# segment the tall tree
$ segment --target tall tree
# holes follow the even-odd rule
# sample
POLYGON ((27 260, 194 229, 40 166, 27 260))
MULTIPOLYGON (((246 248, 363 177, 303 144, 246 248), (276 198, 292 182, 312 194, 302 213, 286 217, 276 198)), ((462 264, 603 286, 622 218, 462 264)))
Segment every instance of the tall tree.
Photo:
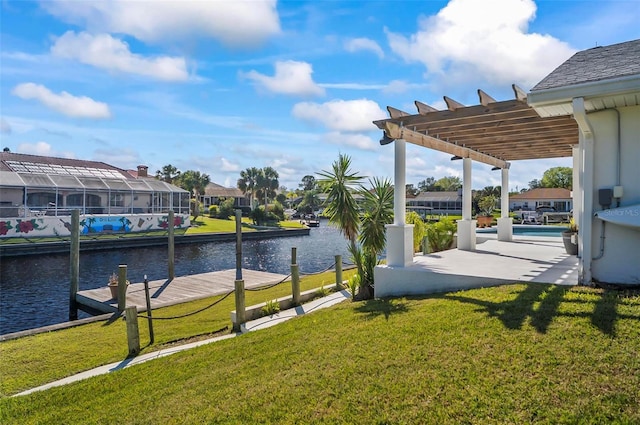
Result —
POLYGON ((536 179, 532 179, 528 184, 529 186, 529 190, 538 188, 542 187, 541 181, 536 179))
POLYGON ((459 177, 455 176, 446 176, 436 181, 434 185, 436 190, 443 191, 456 191, 462 187, 462 183, 459 177))
POLYGON ((305 175, 302 179, 301 184, 300 182, 299 187, 304 191, 316 190, 317 184, 315 177, 311 175, 305 175))
POLYGON ((322 203, 321 199, 319 198, 317 190, 309 190, 304 193, 302 201, 298 204, 298 210, 306 214, 311 214, 319 208, 322 203))
POLYGON ((413 184, 407 184, 405 185, 406 189, 406 196, 414 196, 418 194, 419 192, 419 190, 415 188, 413 184))
POLYGON ((418 190, 421 192, 428 192, 436 190, 435 187, 435 183, 436 181, 434 177, 429 177, 424 180, 418 182, 418 190))
POLYGON ((179 186, 193 194, 196 197, 204 193, 206 187, 210 182, 210 176, 199 171, 189 170, 181 174, 179 178, 176 181, 179 186))
POLYGON ((162 166, 161 170, 156 170, 156 178, 163 181, 171 184, 174 180, 180 176, 181 172, 174 166, 170 164, 162 166))
POLYGON ((271 167, 265 167, 262 169, 260 169, 260 173, 257 180, 257 194, 259 198, 264 198, 265 204, 265 209, 269 198, 274 198, 277 190, 279 186, 279 175, 277 171, 271 167))
POLYGON ((253 208, 254 198, 257 189, 258 184, 258 180, 261 173, 259 169, 255 167, 251 167, 240 172, 240 177, 237 182, 237 186, 245 195, 249 195, 250 198, 251 208, 253 208))
POLYGON ((571 167, 554 167, 545 171, 542 178, 541 183, 540 181, 542 187, 553 188, 561 188, 572 189, 572 185, 573 171, 571 167))

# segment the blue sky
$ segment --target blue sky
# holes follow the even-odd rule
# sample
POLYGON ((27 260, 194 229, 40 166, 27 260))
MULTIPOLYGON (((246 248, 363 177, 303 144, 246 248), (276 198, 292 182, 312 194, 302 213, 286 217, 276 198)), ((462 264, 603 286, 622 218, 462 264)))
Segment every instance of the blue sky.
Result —
MULTIPOLYGON (((271 166, 279 172, 281 185, 296 189, 303 176, 329 168, 340 152, 352 156, 354 169, 367 176, 393 177, 393 146, 379 146, 380 132, 370 121, 387 117, 386 105, 415 114, 414 99, 444 110, 443 95, 467 105, 478 104, 476 91, 479 87, 498 100, 513 99, 512 82, 527 91, 574 52, 600 45, 608 45, 640 38, 640 1, 551 1, 509 0, 396 1, 66 1, 50 0, 38 2, 3 0, 1 4, 0 125, 2 145, 16 152, 102 161, 119 167, 133 169, 139 164, 148 165, 151 173, 168 164, 209 174, 213 182, 233 187, 242 169, 271 166)), ((450 155, 407 145, 407 182, 416 184, 427 177, 461 176, 462 163, 450 161, 450 155)), ((521 189, 551 166, 571 166, 570 159, 513 162, 509 187, 521 189)), ((485 165, 474 164, 473 187, 500 185, 500 175, 485 165)))

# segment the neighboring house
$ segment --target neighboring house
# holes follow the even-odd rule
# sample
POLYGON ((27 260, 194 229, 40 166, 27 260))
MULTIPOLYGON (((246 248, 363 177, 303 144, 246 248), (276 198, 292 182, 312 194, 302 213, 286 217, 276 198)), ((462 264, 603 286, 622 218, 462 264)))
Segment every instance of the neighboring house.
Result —
POLYGON ((10 237, 32 232, 36 236, 61 236, 70 233, 70 215, 73 210, 80 210, 84 233, 99 233, 105 231, 139 231, 166 227, 168 210, 174 210, 180 224, 189 225, 189 192, 148 176, 146 166, 139 166, 137 171, 129 171, 101 162, 2 152, 0 158, 0 237, 10 237), (158 214, 165 218, 154 216, 158 214))
POLYGON ((406 204, 408 211, 414 211, 424 218, 427 215, 431 214, 458 215, 462 214, 462 191, 448 192, 442 192, 422 192, 412 198, 407 198, 406 204))
POLYGON ((230 188, 224 187, 215 183, 210 183, 206 186, 204 195, 200 195, 200 200, 203 204, 204 208, 207 209, 212 205, 218 205, 225 199, 230 198, 234 198, 234 208, 246 209, 250 209, 250 201, 239 188, 230 188))
POLYGON ((573 192, 574 216, 579 227, 578 248, 580 282, 586 284, 597 282, 619 284, 640 284, 640 170, 638 162, 640 156, 640 39, 609 46, 600 46, 576 53, 535 86, 528 95, 528 103, 540 116, 555 119, 565 116, 572 116, 579 126, 579 144, 573 147, 574 188, 573 192))
POLYGON ((569 212, 573 207, 573 203, 571 193, 568 189, 560 188, 536 188, 521 193, 509 196, 509 209, 512 211, 522 210, 527 211, 533 211, 538 207, 552 207, 559 212, 569 212))

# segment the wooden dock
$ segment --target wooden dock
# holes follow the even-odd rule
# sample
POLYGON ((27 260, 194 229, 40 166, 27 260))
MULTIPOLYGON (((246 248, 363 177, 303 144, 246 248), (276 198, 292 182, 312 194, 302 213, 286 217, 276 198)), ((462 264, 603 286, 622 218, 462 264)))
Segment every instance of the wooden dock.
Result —
MULTIPOLYGON (((151 305, 153 309, 164 307, 227 293, 233 290, 237 270, 232 269, 193 275, 176 277, 172 281, 164 280, 149 281, 151 305)), ((117 311, 117 300, 111 298, 110 289, 106 286, 90 290, 79 291, 76 296, 79 309, 101 313, 111 313, 117 311)), ((245 288, 255 288, 272 284, 282 281, 287 276, 279 274, 243 269, 242 276, 245 283, 245 288)), ((128 286, 126 296, 128 306, 136 305, 139 311, 146 311, 146 303, 144 285, 143 283, 133 283, 128 286)))

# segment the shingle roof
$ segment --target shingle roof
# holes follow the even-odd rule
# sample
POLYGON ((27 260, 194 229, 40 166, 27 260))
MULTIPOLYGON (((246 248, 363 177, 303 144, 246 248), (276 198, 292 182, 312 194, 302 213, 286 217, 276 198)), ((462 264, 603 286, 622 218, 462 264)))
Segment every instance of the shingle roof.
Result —
POLYGON ((562 64, 535 86, 530 92, 585 83, 618 78, 626 76, 640 74, 640 39, 607 46, 600 46, 578 52, 562 64))
POLYGON ((244 197, 244 195, 240 189, 236 188, 227 188, 222 186, 215 183, 209 183, 205 189, 205 195, 209 196, 224 197, 236 197, 234 198, 244 197))
POLYGON ((510 195, 510 200, 539 200, 562 199, 571 199, 571 194, 570 190, 563 188, 535 188, 519 194, 510 195))

